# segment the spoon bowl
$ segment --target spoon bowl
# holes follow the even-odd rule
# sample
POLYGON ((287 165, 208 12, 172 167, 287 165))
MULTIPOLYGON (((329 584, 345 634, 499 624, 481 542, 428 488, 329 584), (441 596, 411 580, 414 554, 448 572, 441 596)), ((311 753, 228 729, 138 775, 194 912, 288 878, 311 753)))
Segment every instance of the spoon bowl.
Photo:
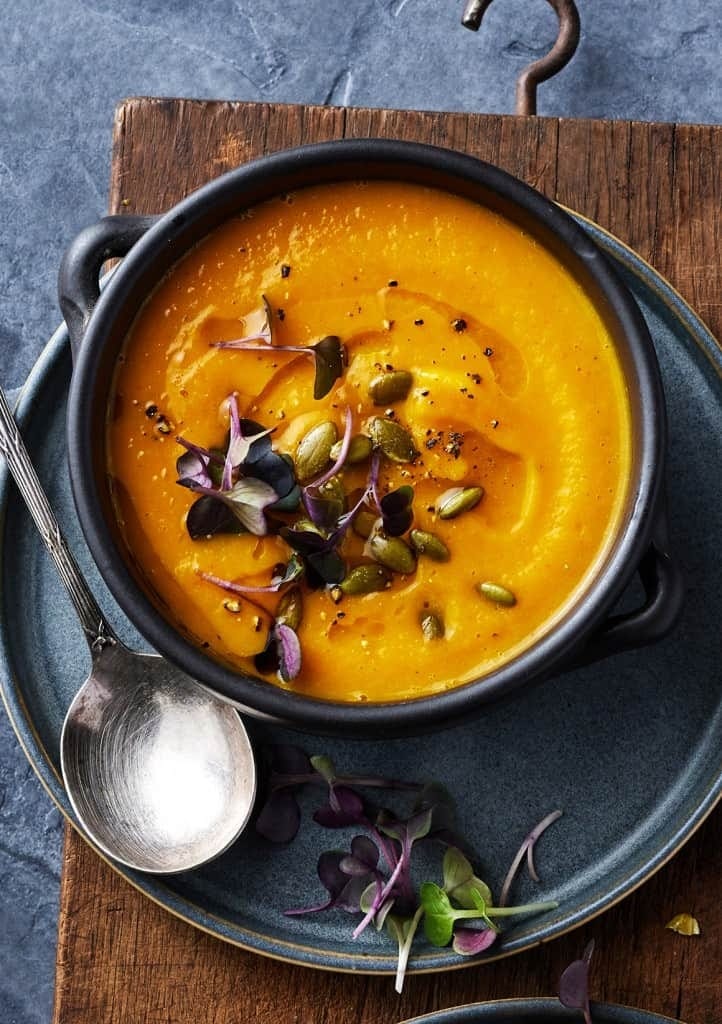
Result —
POLYGON ((180 872, 202 864, 227 849, 244 829, 252 809, 255 795, 255 772, 251 744, 237 712, 158 656, 134 653, 117 641, 94 652, 92 672, 68 709, 61 736, 61 767, 70 802, 92 841, 104 852, 136 869, 158 873, 180 872))
POLYGON ((83 831, 100 850, 130 868, 157 873, 173 873, 189 870, 219 855, 236 839, 248 822, 256 793, 256 769, 249 737, 237 711, 189 676, 157 655, 132 652, 115 636, 75 562, 40 483, 3 392, 0 387, 0 450, 42 537, 77 612, 92 658, 92 671, 68 708, 61 735, 61 768, 68 797, 83 831))

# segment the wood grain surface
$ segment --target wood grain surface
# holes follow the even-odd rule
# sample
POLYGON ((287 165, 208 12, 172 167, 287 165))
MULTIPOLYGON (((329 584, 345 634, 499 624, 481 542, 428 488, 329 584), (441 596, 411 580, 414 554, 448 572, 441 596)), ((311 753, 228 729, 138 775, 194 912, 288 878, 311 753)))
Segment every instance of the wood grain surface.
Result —
MULTIPOLYGON (((292 1022, 335 1024, 388 1024, 445 1006, 497 998, 554 994, 560 971, 595 937, 594 991, 596 999, 635 1005, 695 1024, 722 1024, 722 810, 718 808, 681 852, 633 895, 585 926, 535 950, 494 963, 441 974, 408 977, 403 998, 395 995, 391 978, 331 974, 272 961, 225 944, 176 919, 139 894, 100 859, 70 828, 67 832, 62 883, 54 1022, 58 1024, 225 1024, 292 1022), (697 915, 703 934, 687 939, 664 929, 665 922, 683 910, 697 915)), ((211 178, 251 158, 288 146, 344 136, 394 136, 465 150, 506 168, 557 200, 589 216, 627 242, 675 285, 719 337, 722 332, 722 127, 654 124, 148 99, 131 99, 119 105, 115 125, 110 205, 114 212, 158 213, 211 178)))

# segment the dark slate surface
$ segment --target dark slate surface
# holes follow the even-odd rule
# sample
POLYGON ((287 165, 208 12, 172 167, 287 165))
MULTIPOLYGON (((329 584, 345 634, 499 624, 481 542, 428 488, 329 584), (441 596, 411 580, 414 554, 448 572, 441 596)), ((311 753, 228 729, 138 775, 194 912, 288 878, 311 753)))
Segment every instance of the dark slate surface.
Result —
MULTIPOLYGON (((76 231, 106 210, 112 109, 126 95, 164 95, 511 113, 514 76, 524 64, 546 51, 555 34, 555 16, 541 0, 505 0, 493 6, 478 37, 458 27, 461 0, 308 0, 290 5, 261 0, 206 0, 201 18, 198 4, 183 0, 15 0, 0 7, 0 381, 7 388, 19 387, 59 319, 55 301, 55 273, 62 250, 76 231)), ((719 61, 722 7, 703 0, 638 0, 633 6, 622 0, 579 0, 583 41, 571 67, 540 90, 540 114, 709 122, 722 121, 722 68, 719 61)), ((6 718, 0 717, 0 1021, 5 1024, 40 1024, 49 1020, 52 996, 60 854, 61 823, 18 746, 6 718)))

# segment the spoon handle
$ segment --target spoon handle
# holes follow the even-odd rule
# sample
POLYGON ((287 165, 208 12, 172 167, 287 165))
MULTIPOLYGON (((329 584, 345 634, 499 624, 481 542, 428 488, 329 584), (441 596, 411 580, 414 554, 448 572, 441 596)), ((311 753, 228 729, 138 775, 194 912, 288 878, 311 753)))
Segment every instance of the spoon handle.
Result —
POLYGON ((0 387, 0 450, 4 455, 10 472, 32 516, 46 546, 53 559, 78 615, 91 651, 96 651, 109 643, 115 643, 116 639, 70 552, 19 432, 3 390, 0 387))

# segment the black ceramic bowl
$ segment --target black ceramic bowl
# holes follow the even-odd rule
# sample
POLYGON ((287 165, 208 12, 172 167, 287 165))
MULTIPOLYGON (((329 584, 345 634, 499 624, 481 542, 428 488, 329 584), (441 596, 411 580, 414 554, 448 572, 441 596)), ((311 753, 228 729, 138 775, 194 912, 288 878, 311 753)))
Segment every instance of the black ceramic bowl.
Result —
POLYGON ((156 649, 213 690, 251 714, 306 730, 381 737, 441 727, 467 717, 485 704, 556 671, 655 640, 670 628, 679 609, 682 586, 668 554, 662 501, 666 431, 663 394, 654 349, 639 309, 595 245, 569 215, 543 196, 497 168, 461 154, 416 144, 369 139, 332 142, 275 154, 242 167, 206 185, 159 218, 109 217, 83 232, 66 253, 60 272, 60 302, 70 333, 75 361, 68 410, 68 445, 72 487, 82 528, 98 567, 121 608, 156 649), (467 197, 505 216, 537 239, 569 269, 595 303, 614 338, 626 378, 633 422, 633 476, 621 526, 604 562, 571 609, 538 642, 488 676, 444 693, 412 701, 363 705, 326 702, 291 693, 227 667, 204 653, 152 600, 119 535, 108 489, 104 440, 114 363, 138 308, 169 268, 203 237, 240 210, 280 193, 313 184, 358 178, 408 180, 467 197), (612 608, 637 571, 647 592, 644 605, 633 612, 610 617, 612 608), (106 258, 126 256, 100 296, 97 273, 106 258))

